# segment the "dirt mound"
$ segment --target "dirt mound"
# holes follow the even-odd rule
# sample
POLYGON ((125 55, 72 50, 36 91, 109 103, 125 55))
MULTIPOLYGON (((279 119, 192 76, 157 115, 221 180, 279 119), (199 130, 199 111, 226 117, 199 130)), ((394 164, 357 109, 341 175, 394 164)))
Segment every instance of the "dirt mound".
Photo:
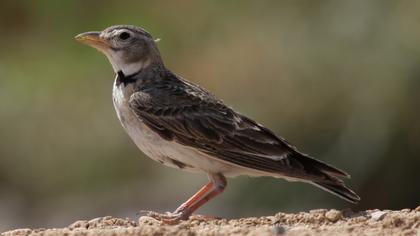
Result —
POLYGON ((322 209, 314 210, 293 214, 279 213, 273 216, 236 219, 229 220, 225 219, 205 219, 202 217, 194 216, 189 220, 176 225, 166 225, 152 218, 145 216, 140 217, 138 222, 127 219, 112 218, 111 216, 96 218, 91 220, 81 220, 76 222, 65 228, 53 229, 19 229, 6 232, 1 234, 6 236, 15 235, 19 236, 28 235, 114 235, 235 235, 355 235, 420 235, 420 206, 414 210, 404 209, 399 211, 381 210, 370 210, 356 213, 349 211, 328 210, 322 209))

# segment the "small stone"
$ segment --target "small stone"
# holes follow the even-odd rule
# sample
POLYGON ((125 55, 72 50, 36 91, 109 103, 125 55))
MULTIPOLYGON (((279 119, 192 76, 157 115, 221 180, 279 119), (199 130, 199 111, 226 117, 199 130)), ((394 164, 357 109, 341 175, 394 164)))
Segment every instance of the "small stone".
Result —
POLYGON ((325 213, 325 216, 329 221, 334 222, 335 222, 341 219, 342 217, 342 212, 334 209, 332 209, 325 213))
POLYGON ((146 216, 141 216, 138 221, 139 225, 145 225, 143 224, 149 225, 160 224, 160 221, 152 217, 146 216))
POLYGON ((88 227, 88 222, 84 220, 79 220, 68 226, 68 228, 73 229, 79 228, 83 228, 87 229, 88 227))
POLYGON ((371 214, 371 219, 376 221, 380 221, 381 220, 386 216, 387 212, 383 211, 377 211, 371 214))
POLYGON ((273 231, 274 235, 284 235, 286 233, 286 229, 282 226, 280 225, 276 225, 273 227, 273 231))
POLYGON ((419 206, 415 208, 415 211, 420 212, 420 204, 419 206))

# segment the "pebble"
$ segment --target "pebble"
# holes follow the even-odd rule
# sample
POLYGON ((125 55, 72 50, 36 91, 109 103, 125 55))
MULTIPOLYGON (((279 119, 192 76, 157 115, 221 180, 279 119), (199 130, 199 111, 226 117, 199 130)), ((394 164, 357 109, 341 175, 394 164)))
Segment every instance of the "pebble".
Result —
POLYGON ((335 222, 341 219, 342 217, 342 212, 334 209, 332 209, 325 213, 325 216, 329 221, 334 222, 335 222))
POLYGON ((416 207, 415 210, 416 211, 420 212, 420 205, 416 207))
POLYGON ((83 228, 87 229, 89 225, 87 221, 83 220, 79 220, 77 221, 72 224, 68 226, 68 228, 73 229, 79 228, 83 228))
POLYGON ((371 214, 371 219, 372 219, 376 221, 382 220, 386 215, 388 213, 384 211, 377 211, 371 214))
POLYGON ((146 216, 141 216, 138 220, 138 224, 140 225, 144 225, 144 224, 148 225, 161 224, 159 223, 161 222, 156 219, 152 217, 146 216))
POLYGON ((400 212, 404 213, 408 213, 412 210, 411 209, 407 208, 405 209, 400 210, 400 212))

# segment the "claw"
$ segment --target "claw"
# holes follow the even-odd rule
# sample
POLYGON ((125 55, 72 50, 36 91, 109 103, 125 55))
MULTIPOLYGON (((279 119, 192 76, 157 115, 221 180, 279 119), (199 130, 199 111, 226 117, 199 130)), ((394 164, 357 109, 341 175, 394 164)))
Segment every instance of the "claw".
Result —
POLYGON ((149 217, 151 217, 162 222, 166 224, 172 225, 179 224, 182 220, 186 220, 190 217, 188 216, 182 212, 173 212, 175 213, 168 212, 161 214, 163 213, 160 213, 152 211, 148 211, 142 210, 141 212, 146 214, 149 217))

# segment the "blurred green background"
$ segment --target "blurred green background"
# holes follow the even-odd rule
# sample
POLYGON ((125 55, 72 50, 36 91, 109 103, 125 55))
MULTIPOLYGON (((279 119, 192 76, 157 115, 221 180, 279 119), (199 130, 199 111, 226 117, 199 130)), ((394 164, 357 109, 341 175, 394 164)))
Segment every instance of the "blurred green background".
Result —
POLYGON ((238 177, 230 180, 226 192, 202 209, 198 213, 228 217, 243 217, 322 208, 351 208, 355 210, 371 208, 412 208, 420 203, 420 1, 383 1, 379 0, 329 1, 84 1, 16 1, 0 0, 0 231, 20 227, 35 227, 64 226, 76 220, 109 215, 134 218, 139 210, 150 209, 161 211, 173 210, 207 181, 205 175, 197 175, 161 166, 143 155, 124 132, 116 117, 111 98, 113 72, 105 57, 94 50, 76 42, 73 36, 84 31, 100 30, 114 24, 132 24, 142 26, 156 37, 162 39, 158 44, 167 66, 180 75, 209 89, 231 106, 268 127, 294 144, 302 151, 348 171, 354 177, 347 183, 363 197, 359 205, 352 205, 312 186, 269 178, 238 177))

